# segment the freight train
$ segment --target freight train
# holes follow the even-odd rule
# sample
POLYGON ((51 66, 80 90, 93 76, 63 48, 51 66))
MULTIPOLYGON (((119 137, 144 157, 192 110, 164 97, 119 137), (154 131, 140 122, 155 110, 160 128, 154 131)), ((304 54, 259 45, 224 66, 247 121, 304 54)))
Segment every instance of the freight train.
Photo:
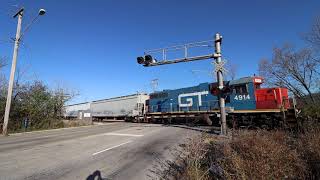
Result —
POLYGON ((149 94, 140 94, 132 95, 137 100, 129 102, 122 102, 115 107, 112 111, 107 111, 112 106, 104 103, 107 101, 119 100, 119 98, 92 102, 88 109, 91 113, 93 118, 97 119, 107 117, 111 115, 116 115, 115 111, 121 112, 121 108, 131 107, 127 110, 136 113, 120 113, 122 117, 130 121, 136 122, 187 123, 206 123, 210 125, 219 124, 219 96, 225 97, 227 116, 227 120, 230 126, 254 125, 271 127, 284 125, 284 123, 289 122, 295 119, 294 101, 290 101, 288 94, 288 89, 282 87, 268 88, 260 88, 264 81, 263 77, 254 76, 252 77, 244 77, 236 80, 224 81, 224 87, 221 91, 218 87, 217 83, 202 83, 196 86, 171 90, 165 90, 156 92, 149 94), (110 112, 108 113, 97 113, 102 111, 110 112), (93 104, 101 107, 93 107, 93 104))
POLYGON ((100 121, 104 119, 123 119, 131 121, 136 117, 142 116, 144 112, 143 110, 145 106, 146 101, 150 96, 145 93, 138 93, 124 96, 116 97, 88 102, 81 103, 69 105, 64 106, 64 117, 68 119, 76 119, 91 118, 94 120, 100 121))

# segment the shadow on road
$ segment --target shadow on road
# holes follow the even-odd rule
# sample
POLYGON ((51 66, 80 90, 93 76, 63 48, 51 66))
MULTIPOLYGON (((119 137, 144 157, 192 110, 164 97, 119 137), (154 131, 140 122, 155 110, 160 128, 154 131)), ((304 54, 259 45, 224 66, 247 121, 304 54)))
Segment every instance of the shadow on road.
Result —
POLYGON ((109 180, 107 178, 103 178, 101 175, 101 172, 98 170, 96 170, 96 171, 89 175, 86 179, 87 180, 109 180))

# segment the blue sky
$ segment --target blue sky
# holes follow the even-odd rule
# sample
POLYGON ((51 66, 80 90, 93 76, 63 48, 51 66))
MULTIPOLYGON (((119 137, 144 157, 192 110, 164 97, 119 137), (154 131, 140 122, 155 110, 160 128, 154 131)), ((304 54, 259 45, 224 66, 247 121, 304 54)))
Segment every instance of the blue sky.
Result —
MULTIPOLYGON (((130 94, 140 91, 151 91, 150 81, 155 78, 159 79, 159 89, 167 89, 191 86, 204 82, 213 81, 207 73, 192 73, 191 70, 210 71, 212 67, 210 60, 146 68, 136 63, 136 57, 142 55, 144 50, 163 47, 201 40, 207 40, 213 38, 216 32, 222 33, 223 37, 222 51, 224 58, 238 67, 237 77, 248 76, 257 73, 258 63, 261 58, 267 58, 271 57, 272 48, 288 42, 292 43, 299 47, 304 43, 301 39, 301 34, 308 31, 315 16, 320 15, 320 1, 295 1, 291 0, 241 1, 189 0, 179 1, 167 0, 163 1, 139 0, 132 1, 114 0, 49 0, 45 1, 37 0, 22 1, 14 0, 0 0, 0 56, 6 56, 11 63, 13 44, 5 42, 15 36, 16 26, 17 21, 10 16, 14 14, 17 5, 26 7, 22 26, 25 27, 36 14, 39 8, 45 8, 48 13, 37 21, 25 35, 19 53, 18 68, 25 73, 24 80, 41 79, 51 87, 62 86, 79 92, 81 94, 72 102, 79 102, 130 94)), ((6 66, 4 73, 9 74, 10 66, 6 66)))

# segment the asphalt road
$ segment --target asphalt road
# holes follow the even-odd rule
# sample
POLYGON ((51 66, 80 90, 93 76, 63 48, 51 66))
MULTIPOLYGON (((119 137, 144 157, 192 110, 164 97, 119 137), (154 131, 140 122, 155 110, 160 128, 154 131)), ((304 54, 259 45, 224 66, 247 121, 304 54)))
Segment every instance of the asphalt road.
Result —
POLYGON ((16 134, 6 137, 0 137, 0 179, 80 179, 88 179, 100 176, 104 179, 125 179, 123 180, 136 179, 138 180, 158 178, 153 172, 155 165, 159 164, 159 159, 162 161, 173 158, 172 152, 189 137, 199 134, 199 132, 188 128, 167 126, 152 124, 139 124, 131 123, 118 122, 101 125, 66 129, 61 129, 28 133, 16 134))

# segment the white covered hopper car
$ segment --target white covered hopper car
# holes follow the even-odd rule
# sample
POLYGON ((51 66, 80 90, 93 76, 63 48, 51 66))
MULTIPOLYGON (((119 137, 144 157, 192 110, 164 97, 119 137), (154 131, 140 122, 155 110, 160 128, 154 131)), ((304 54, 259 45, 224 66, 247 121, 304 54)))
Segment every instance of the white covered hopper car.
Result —
POLYGON ((99 120, 106 119, 124 119, 129 120, 134 118, 134 117, 143 115, 146 109, 146 101, 150 96, 144 93, 140 93, 138 94, 134 94, 130 95, 111 98, 99 100, 94 101, 85 103, 70 105, 65 106, 65 114, 66 118, 71 118, 78 117, 79 113, 85 112, 86 114, 89 113, 93 119, 99 120))

